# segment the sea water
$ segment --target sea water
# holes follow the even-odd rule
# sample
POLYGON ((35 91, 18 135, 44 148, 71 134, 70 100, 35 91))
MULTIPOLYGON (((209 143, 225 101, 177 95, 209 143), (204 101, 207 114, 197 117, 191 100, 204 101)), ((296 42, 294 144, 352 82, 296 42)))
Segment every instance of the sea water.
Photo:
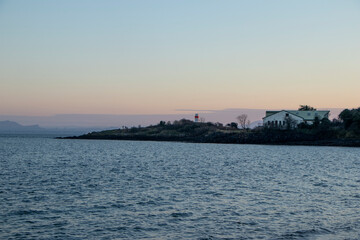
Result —
POLYGON ((324 147, 204 144, 163 142, 88 140, 59 140, 44 136, 0 136, 0 239, 228 239, 360 239, 360 148, 324 147))

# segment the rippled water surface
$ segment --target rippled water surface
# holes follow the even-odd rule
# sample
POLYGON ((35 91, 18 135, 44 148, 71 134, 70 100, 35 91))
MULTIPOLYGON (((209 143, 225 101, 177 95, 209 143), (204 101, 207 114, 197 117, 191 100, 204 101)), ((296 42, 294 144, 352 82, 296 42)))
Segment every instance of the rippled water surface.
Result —
POLYGON ((360 148, 288 146, 194 144, 184 143, 116 141, 62 140, 40 137, 9 137, 1 136, 0 144, 0 239, 7 239, 233 239, 360 239, 360 148))

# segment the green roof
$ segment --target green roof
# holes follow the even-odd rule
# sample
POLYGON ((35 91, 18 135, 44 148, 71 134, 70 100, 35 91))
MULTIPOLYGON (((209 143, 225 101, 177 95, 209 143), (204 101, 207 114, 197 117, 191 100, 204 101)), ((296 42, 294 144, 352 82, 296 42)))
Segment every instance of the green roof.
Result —
POLYGON ((266 115, 265 118, 277 113, 284 111, 292 114, 302 118, 306 121, 314 121, 315 117, 318 117, 319 119, 328 118, 329 112, 331 112, 327 110, 319 111, 308 111, 290 110, 283 110, 279 111, 266 111, 266 115))

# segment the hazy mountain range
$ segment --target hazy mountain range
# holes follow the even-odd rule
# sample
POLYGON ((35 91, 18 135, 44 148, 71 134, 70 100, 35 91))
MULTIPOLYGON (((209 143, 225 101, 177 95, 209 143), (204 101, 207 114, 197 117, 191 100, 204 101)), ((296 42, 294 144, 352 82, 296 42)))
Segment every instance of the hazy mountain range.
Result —
POLYGON ((76 135, 83 134, 94 131, 99 131, 107 129, 113 129, 111 128, 104 127, 102 128, 97 127, 89 128, 84 127, 70 128, 61 128, 63 127, 55 128, 43 128, 38 125, 27 125, 25 126, 20 124, 16 122, 10 121, 6 120, 8 121, 0 121, 0 134, 54 134, 58 136, 63 136, 76 135))
POLYGON ((41 128, 38 125, 24 126, 12 121, 0 121, 0 132, 10 133, 23 132, 21 133, 32 132, 40 132, 45 130, 41 128))

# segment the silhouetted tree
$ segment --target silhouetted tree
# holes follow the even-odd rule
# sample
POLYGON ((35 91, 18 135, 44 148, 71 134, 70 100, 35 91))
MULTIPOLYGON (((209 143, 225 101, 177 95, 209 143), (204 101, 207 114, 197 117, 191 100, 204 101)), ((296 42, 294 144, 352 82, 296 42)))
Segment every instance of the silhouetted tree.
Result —
POLYGON ((320 123, 320 127, 324 129, 329 129, 331 126, 332 122, 327 118, 323 118, 320 123))
POLYGON ((320 125, 320 121, 318 116, 315 116, 313 124, 313 127, 316 128, 320 125))
POLYGON ((239 115, 237 118, 236 118, 239 123, 239 124, 242 129, 249 128, 250 124, 250 120, 248 119, 248 115, 244 114, 239 115))
POLYGON ((345 129, 348 129, 352 123, 353 121, 352 114, 350 110, 348 109, 343 110, 339 115, 339 118, 344 124, 345 129))
POLYGON ((318 110, 308 105, 299 105, 301 106, 297 109, 300 111, 315 111, 318 110))
POLYGON ((236 128, 237 129, 238 128, 238 124, 236 122, 232 122, 230 123, 229 123, 225 126, 232 128, 236 128))
POLYGON ((295 128, 297 124, 296 120, 294 120, 291 116, 287 116, 285 119, 285 123, 286 129, 290 130, 291 129, 295 128))
POLYGON ((223 127, 223 124, 219 122, 217 122, 216 121, 215 126, 219 127, 223 127))
POLYGON ((352 110, 347 109, 343 110, 339 115, 339 119, 342 120, 344 124, 344 128, 347 129, 351 128, 353 130, 360 131, 360 108, 356 109, 350 109, 352 110))

